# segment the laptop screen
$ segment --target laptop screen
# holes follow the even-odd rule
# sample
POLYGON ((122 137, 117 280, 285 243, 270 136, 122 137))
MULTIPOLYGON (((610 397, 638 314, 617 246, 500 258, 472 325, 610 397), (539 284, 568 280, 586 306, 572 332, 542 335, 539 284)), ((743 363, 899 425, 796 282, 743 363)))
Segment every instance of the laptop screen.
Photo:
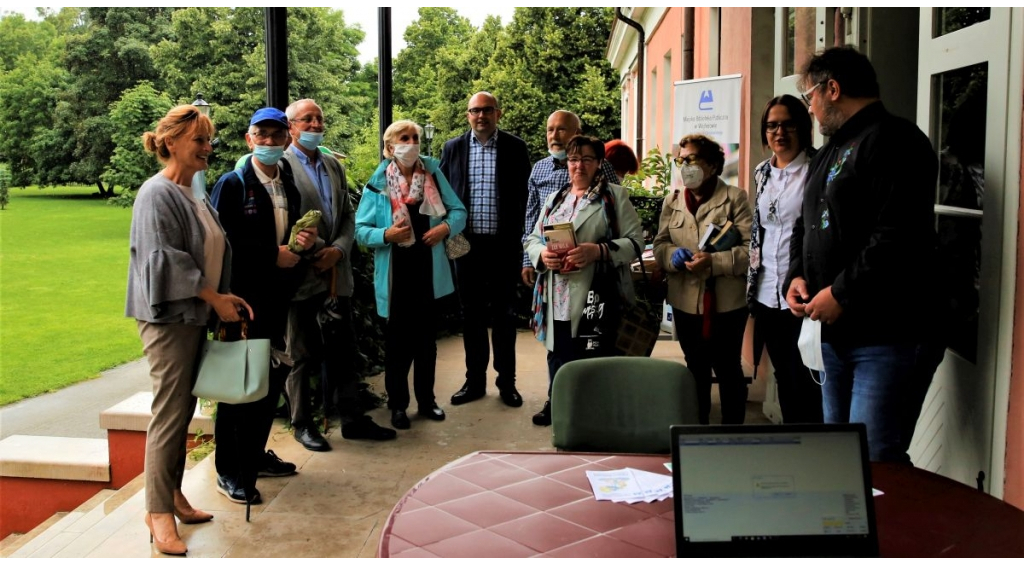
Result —
POLYGON ((672 428, 677 550, 678 556, 867 556, 878 555, 864 425, 771 425, 767 426, 677 426, 672 428))

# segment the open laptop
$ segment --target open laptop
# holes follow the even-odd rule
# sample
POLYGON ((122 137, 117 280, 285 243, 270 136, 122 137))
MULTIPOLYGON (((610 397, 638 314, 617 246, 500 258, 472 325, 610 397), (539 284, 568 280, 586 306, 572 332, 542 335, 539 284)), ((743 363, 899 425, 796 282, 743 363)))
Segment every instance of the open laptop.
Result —
POLYGON ((671 426, 677 557, 801 557, 824 556, 863 557, 879 556, 865 428, 864 424, 830 424, 826 425, 696 426, 671 426))

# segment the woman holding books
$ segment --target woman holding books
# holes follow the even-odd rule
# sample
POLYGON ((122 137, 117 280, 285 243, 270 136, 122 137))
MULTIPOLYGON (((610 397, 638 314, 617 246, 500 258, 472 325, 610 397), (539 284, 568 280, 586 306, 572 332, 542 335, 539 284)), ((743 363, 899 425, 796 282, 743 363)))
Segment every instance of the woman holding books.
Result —
POLYGON ((724 164, 724 151, 718 143, 705 135, 693 134, 681 138, 672 173, 674 192, 666 196, 654 245, 655 258, 668 275, 668 301, 672 307, 676 333, 688 367, 694 375, 697 385, 700 423, 708 424, 711 404, 711 370, 718 378, 722 410, 722 423, 743 424, 747 391, 740 363, 741 347, 748 314, 745 301, 745 277, 749 265, 748 254, 752 216, 746 193, 720 179, 724 164))
POLYGON ((406 411, 410 403, 409 368, 414 368, 413 387, 419 415, 435 421, 444 420, 446 416, 435 400, 434 390, 436 355, 436 316, 435 300, 454 292, 451 270, 443 241, 460 233, 466 225, 467 211, 439 169, 439 160, 419 153, 422 128, 413 121, 401 120, 390 124, 383 136, 385 158, 364 188, 355 219, 356 239, 359 244, 372 248, 374 253, 374 283, 378 315, 388 320, 385 332, 385 381, 392 426, 397 429, 410 429, 411 423, 406 411))
POLYGON ((524 248, 538 273, 534 294, 535 317, 531 323, 538 338, 546 344, 549 373, 549 399, 533 418, 534 425, 551 425, 550 385, 562 364, 577 359, 611 355, 605 340, 597 352, 588 347, 588 341, 577 337, 587 298, 597 273, 615 277, 623 299, 633 301, 633 290, 628 265, 637 257, 636 244, 641 249, 644 243, 639 218, 629 199, 625 188, 610 183, 599 173, 605 154, 603 142, 595 138, 577 135, 568 142, 566 149, 570 182, 547 198, 541 215, 533 231, 524 242, 524 248), (552 240, 549 246, 545 231, 546 226, 552 240))
POLYGON ((802 321, 790 313, 786 298, 785 282, 789 268, 790 240, 794 225, 800 215, 808 164, 816 151, 812 146, 812 124, 805 105, 794 96, 784 95, 769 100, 764 109, 761 120, 762 146, 771 149, 773 155, 758 165, 754 172, 754 211, 750 247, 750 265, 748 273, 747 302, 754 319, 754 363, 756 372, 763 344, 767 348, 774 370, 782 416, 785 423, 819 423, 823 421, 821 387, 816 383, 802 363, 797 343, 802 321))

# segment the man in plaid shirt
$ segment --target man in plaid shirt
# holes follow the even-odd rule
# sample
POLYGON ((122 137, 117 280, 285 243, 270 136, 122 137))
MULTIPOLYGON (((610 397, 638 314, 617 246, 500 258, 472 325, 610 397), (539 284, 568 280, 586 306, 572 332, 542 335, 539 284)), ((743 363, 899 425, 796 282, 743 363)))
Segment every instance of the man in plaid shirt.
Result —
POLYGON ((510 407, 520 407, 524 401, 515 386, 516 372, 515 346, 516 322, 514 307, 519 262, 522 251, 522 225, 530 160, 526 143, 518 137, 497 128, 502 112, 496 98, 488 92, 478 92, 470 98, 466 114, 471 130, 445 143, 439 168, 468 209, 468 221, 464 233, 471 246, 469 253, 455 261, 459 295, 462 301, 464 321, 464 345, 466 357, 466 382, 450 399, 453 406, 484 398, 490 351, 493 345, 496 384, 503 402, 510 407), (488 323, 492 328, 489 344, 488 323))
MULTIPOLYGON (((565 146, 571 138, 582 133, 581 120, 576 114, 566 110, 557 110, 550 115, 547 121, 546 136, 550 156, 543 159, 534 164, 528 183, 528 196, 526 206, 523 241, 535 228, 545 201, 552 194, 569 182, 568 169, 566 163, 565 146)), ((525 285, 532 287, 536 280, 535 270, 527 255, 523 252, 521 277, 525 285)), ((599 173, 611 183, 619 183, 612 165, 604 159, 599 173)))

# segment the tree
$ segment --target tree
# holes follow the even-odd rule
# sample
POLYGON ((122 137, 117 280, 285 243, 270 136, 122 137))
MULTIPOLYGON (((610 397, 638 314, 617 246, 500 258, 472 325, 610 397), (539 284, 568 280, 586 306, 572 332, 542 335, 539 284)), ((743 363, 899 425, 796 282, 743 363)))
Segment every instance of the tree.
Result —
POLYGON ((492 89, 502 102, 504 110, 501 125, 526 139, 535 158, 539 159, 546 155, 545 129, 547 116, 554 110, 562 108, 574 111, 584 119, 584 133, 603 139, 612 139, 618 129, 619 109, 616 75, 605 58, 604 51, 613 16, 611 8, 573 7, 544 7, 540 8, 517 8, 512 21, 505 30, 487 66, 482 72, 475 89, 492 89))
MULTIPOLYGON (((153 47, 152 54, 160 69, 171 99, 187 104, 198 91, 212 104, 212 117, 218 129, 217 135, 221 142, 216 153, 225 157, 211 162, 210 182, 232 167, 237 157, 248 152, 244 137, 251 114, 257 109, 266 105, 266 70, 262 8, 189 8, 176 12, 172 18, 170 37, 153 47)), ((346 26, 342 13, 324 8, 289 8, 289 99, 314 98, 323 108, 328 125, 324 144, 342 151, 354 144, 350 141, 373 110, 367 111, 366 89, 362 86, 350 89, 350 85, 361 73, 356 47, 365 34, 358 28, 346 26)))
POLYGON ((427 121, 429 110, 438 100, 437 92, 439 63, 438 58, 444 48, 456 45, 462 50, 475 31, 467 18, 460 16, 454 8, 441 8, 423 7, 418 10, 419 17, 408 26, 403 36, 407 45, 394 59, 394 106, 410 109, 410 118, 418 122, 427 121))
POLYGON ((109 166, 100 178, 109 185, 125 187, 123 194, 130 189, 139 187, 149 178, 158 172, 160 166, 157 160, 143 149, 141 132, 154 130, 157 121, 164 116, 173 105, 169 97, 163 92, 158 93, 148 81, 143 81, 136 87, 126 90, 119 100, 113 104, 109 115, 113 130, 114 151, 109 166))
POLYGON ((49 138, 49 144, 65 138, 72 142, 70 147, 63 145, 61 149, 70 149, 66 159, 47 174, 88 183, 95 183, 102 195, 113 195, 113 189, 104 187, 101 176, 108 164, 115 148, 111 137, 114 129, 108 115, 110 105, 120 97, 122 92, 147 79, 161 89, 159 72, 150 55, 150 46, 168 35, 172 8, 88 8, 85 13, 86 26, 82 33, 68 36, 64 59, 65 67, 71 75, 70 85, 61 94, 54 121, 58 134, 57 139, 49 138))
POLYGON ((19 57, 28 54, 33 54, 37 55, 48 52, 56 38, 57 30, 53 25, 47 22, 27 21, 21 13, 13 13, 4 16, 0 21, 0 71, 10 71, 16 67, 19 57))
POLYGON ((489 16, 480 30, 473 34, 467 43, 451 43, 442 48, 438 54, 436 72, 436 101, 429 113, 429 119, 436 127, 435 146, 438 150, 445 140, 463 133, 467 128, 466 112, 468 99, 474 92, 474 81, 480 78, 480 71, 486 67, 504 30, 499 17, 489 16))
POLYGON ((0 122, 4 124, 4 133, 0 137, 0 161, 10 164, 11 182, 12 186, 27 186, 33 184, 41 184, 37 166, 41 157, 35 149, 38 138, 51 131, 58 95, 67 80, 67 74, 45 51, 41 54, 27 53, 20 55, 14 68, 6 72, 0 71, 0 122))

